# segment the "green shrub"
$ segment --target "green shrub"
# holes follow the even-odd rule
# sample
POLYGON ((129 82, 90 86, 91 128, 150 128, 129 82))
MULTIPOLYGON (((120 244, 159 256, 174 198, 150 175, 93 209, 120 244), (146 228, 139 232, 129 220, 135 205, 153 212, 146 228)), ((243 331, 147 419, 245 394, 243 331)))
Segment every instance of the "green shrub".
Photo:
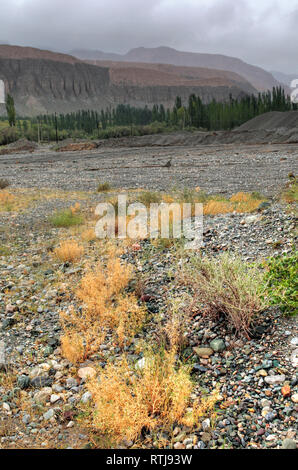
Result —
POLYGON ((295 315, 298 311, 298 278, 297 274, 298 270, 298 254, 296 252, 290 255, 280 255, 274 258, 270 258, 265 265, 266 270, 265 275, 266 288, 269 299, 270 305, 279 305, 280 308, 285 315, 295 315))
POLYGON ((74 213, 71 209, 66 209, 64 210, 58 211, 50 217, 50 223, 55 227, 68 227, 77 225, 81 225, 84 221, 82 216, 78 213, 74 213))

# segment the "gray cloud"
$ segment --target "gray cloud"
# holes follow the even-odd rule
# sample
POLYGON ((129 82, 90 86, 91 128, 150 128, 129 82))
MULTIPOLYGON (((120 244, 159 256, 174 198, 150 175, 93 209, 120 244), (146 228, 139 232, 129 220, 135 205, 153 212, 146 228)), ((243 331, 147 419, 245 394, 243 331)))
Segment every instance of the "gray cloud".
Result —
POLYGON ((72 49, 97 49, 110 52, 126 52, 131 48, 140 46, 153 47, 163 45, 196 52, 220 53, 237 57, 270 70, 279 70, 283 72, 298 72, 297 54, 298 34, 298 0, 285 0, 281 2, 273 0, 209 0, 49 0, 5 0, 1 0, 1 39, 6 40, 12 44, 26 45, 63 51, 67 52, 72 49))

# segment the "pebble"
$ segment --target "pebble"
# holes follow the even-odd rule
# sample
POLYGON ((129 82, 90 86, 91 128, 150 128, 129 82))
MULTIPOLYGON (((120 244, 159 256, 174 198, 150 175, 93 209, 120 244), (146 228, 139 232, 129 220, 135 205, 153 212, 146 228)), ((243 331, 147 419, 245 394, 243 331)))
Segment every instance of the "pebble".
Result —
POLYGON ((274 385, 278 385, 284 383, 286 379, 285 375, 276 375, 274 376, 268 376, 264 379, 267 384, 274 385))
POLYGON ((297 448, 296 442, 292 439, 286 438, 288 439, 284 439, 282 443, 282 449, 288 449, 286 450, 295 449, 297 448))
POLYGON ((53 409, 49 409, 46 413, 43 414, 43 417, 45 421, 49 421, 51 419, 55 416, 55 413, 53 409))
POLYGON ((195 353, 198 357, 208 357, 214 354, 214 353, 213 349, 204 347, 194 347, 193 349, 195 353))
POLYGON ((92 378, 96 375, 96 371, 94 368, 90 367, 79 368, 77 375, 82 379, 92 378))
POLYGON ((210 342, 210 348, 211 348, 216 352, 220 352, 224 351, 226 347, 225 342, 221 339, 214 339, 214 340, 210 342))

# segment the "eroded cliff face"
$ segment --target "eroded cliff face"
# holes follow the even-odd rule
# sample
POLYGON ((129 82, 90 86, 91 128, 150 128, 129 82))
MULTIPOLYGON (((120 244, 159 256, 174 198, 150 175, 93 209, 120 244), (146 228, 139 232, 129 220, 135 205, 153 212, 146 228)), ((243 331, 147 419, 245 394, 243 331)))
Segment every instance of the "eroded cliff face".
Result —
POLYGON ((22 115, 32 115, 40 113, 53 112, 67 112, 80 109, 99 109, 109 105, 109 85, 110 81, 108 69, 93 66, 88 64, 76 63, 55 62, 50 60, 30 59, 12 59, 0 58, 0 79, 4 80, 6 92, 9 92, 14 98, 16 106, 17 112, 22 115))
POLYGON ((130 104, 136 106, 163 104, 167 107, 172 106, 177 95, 181 96, 183 101, 187 102, 189 95, 194 93, 200 96, 205 103, 214 98, 218 100, 228 99, 231 93, 234 97, 242 96, 245 92, 254 91, 254 89, 240 84, 228 81, 226 86, 218 83, 201 86, 181 85, 177 86, 165 85, 146 86, 115 82, 112 77, 108 67, 102 67, 80 62, 67 62, 28 58, 20 59, 0 57, 0 80, 4 80, 6 93, 9 92, 14 98, 18 115, 26 116, 57 112, 65 113, 82 109, 90 109, 99 110, 122 103, 130 104))

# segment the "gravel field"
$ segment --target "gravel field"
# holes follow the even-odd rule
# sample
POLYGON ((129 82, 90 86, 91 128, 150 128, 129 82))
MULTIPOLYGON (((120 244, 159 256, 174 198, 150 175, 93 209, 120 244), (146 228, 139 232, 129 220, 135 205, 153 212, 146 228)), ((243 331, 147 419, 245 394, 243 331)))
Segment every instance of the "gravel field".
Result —
MULTIPOLYGON (((92 397, 86 388, 84 374, 87 368, 105 367, 106 361, 119 359, 120 351, 108 338, 99 352, 77 367, 61 355, 59 312, 74 304, 73 291, 90 263, 94 263, 100 256, 95 242, 84 243, 85 257, 75 264, 63 263, 53 258, 53 250, 61 238, 72 236, 80 240, 80 231, 53 228, 47 219, 57 209, 80 203, 85 215, 102 197, 95 192, 98 182, 108 182, 115 188, 144 188, 160 190, 174 187, 197 186, 209 193, 233 194, 239 191, 258 191, 269 197, 268 207, 256 214, 229 214, 204 217, 204 241, 203 254, 216 255, 226 251, 239 252, 244 260, 256 261, 282 253, 290 253, 297 240, 295 229, 296 220, 294 212, 278 201, 277 195, 288 179, 289 173, 297 173, 298 145, 228 146, 135 148, 105 147, 93 151, 56 153, 44 147, 31 154, 0 156, 0 177, 10 180, 9 191, 31 188, 71 191, 68 197, 53 196, 47 200, 37 199, 23 211, 0 213, 0 308, 0 448, 89 448, 95 445, 88 432, 77 420, 82 405, 91 404, 92 397), (171 157, 173 162, 170 168, 163 167, 171 157)), ((237 337, 222 323, 195 316, 186 331, 188 348, 185 354, 192 359, 192 375, 196 383, 195 396, 200 397, 203 389, 208 394, 218 383, 221 397, 215 422, 205 415, 194 431, 177 425, 172 436, 163 431, 147 435, 137 446, 151 448, 199 449, 210 448, 296 448, 297 439, 298 385, 297 367, 298 341, 297 318, 285 318, 275 306, 264 313, 251 339, 237 337)), ((174 250, 153 248, 145 239, 136 253, 128 249, 122 259, 134 266, 138 275, 146 276, 145 293, 148 297, 147 308, 151 316, 149 323, 127 351, 132 361, 141 361, 142 355, 134 349, 139 340, 154 338, 155 315, 166 315, 167 297, 182 294, 168 274, 178 255, 174 250)), ((131 449, 135 443, 125 441, 120 446, 131 449)))
POLYGON ((168 189, 174 187, 199 187, 209 193, 223 193, 228 195, 240 191, 259 191, 268 196, 274 195, 287 180, 289 173, 297 174, 298 164, 298 145, 234 145, 202 146, 134 147, 109 147, 107 142, 96 150, 76 152, 55 152, 45 146, 31 154, 0 155, 0 176, 8 179, 16 186, 88 191, 96 189, 98 182, 108 182, 115 188, 131 188, 168 189), (163 167, 172 158, 170 169, 163 167))

